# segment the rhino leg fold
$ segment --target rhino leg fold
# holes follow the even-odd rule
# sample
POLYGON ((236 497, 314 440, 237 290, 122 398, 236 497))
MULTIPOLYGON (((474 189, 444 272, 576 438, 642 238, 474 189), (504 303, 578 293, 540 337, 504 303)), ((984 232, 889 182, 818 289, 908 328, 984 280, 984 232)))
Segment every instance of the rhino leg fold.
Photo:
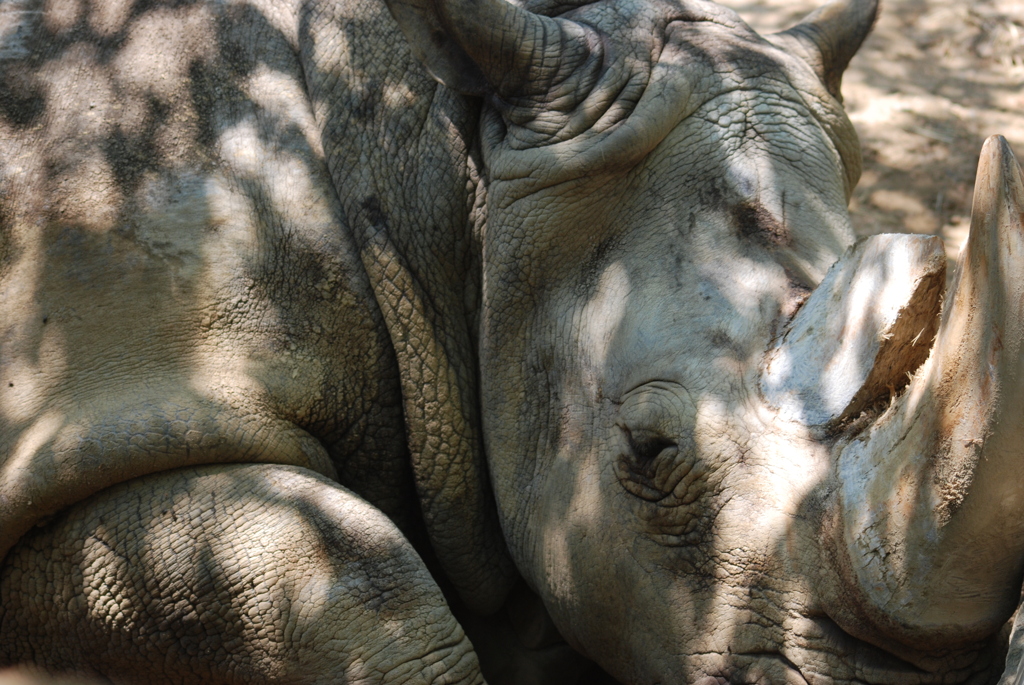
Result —
POLYGON ((217 465, 160 473, 113 487, 81 503, 22 539, 8 556, 0 573, 0 666, 32 662, 53 673, 74 672, 118 682, 281 683, 482 683, 475 653, 423 563, 397 529, 382 513, 345 489, 306 469, 278 465, 217 465))

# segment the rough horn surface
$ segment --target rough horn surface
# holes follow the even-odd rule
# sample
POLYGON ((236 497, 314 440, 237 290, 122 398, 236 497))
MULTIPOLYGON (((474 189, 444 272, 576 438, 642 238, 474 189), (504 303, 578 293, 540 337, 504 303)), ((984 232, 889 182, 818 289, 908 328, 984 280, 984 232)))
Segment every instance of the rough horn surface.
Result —
POLYGON ((995 135, 986 141, 979 164, 970 236, 961 253, 933 353, 911 383, 906 393, 867 431, 839 449, 838 470, 841 528, 836 534, 837 568, 847 587, 844 629, 877 642, 893 638, 919 649, 958 644, 993 633, 1005 620, 1019 597, 1024 541, 1024 510, 1021 506, 1021 484, 1024 480, 1024 426, 1019 419, 1024 400, 1024 359, 1020 356, 1024 330, 1024 231, 1021 226, 1024 195, 1020 169, 1005 139, 995 135))

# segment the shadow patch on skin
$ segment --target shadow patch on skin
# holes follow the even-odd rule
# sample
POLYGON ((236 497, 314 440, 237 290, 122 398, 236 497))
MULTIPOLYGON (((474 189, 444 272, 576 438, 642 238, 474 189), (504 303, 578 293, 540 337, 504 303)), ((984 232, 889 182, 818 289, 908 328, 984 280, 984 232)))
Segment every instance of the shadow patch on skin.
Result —
POLYGON ((785 226, 781 223, 765 208, 759 202, 744 202, 733 208, 733 216, 741 237, 751 239, 765 247, 784 247, 791 244, 792 238, 785 226))

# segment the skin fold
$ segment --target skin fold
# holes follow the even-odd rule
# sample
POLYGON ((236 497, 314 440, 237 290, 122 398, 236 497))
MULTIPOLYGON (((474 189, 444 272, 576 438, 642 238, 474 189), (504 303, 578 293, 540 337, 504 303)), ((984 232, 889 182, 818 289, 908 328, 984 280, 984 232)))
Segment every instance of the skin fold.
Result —
MULTIPOLYGON (((383 5, 91 3, 5 5, 3 69, 0 181, 0 321, 0 393, 0 537, 5 555, 35 527, 112 485, 194 464, 290 464, 341 482, 421 545, 453 593, 464 588, 468 606, 494 612, 514 579, 474 460, 479 452, 462 276, 470 242, 456 227, 466 226, 468 173, 458 147, 476 108, 448 93, 419 69, 383 5), (417 394, 404 400, 403 384, 420 390, 427 383, 442 396, 417 394), (365 32, 367 40, 350 44, 350 31, 365 32)), ((438 620, 437 589, 421 560, 414 564, 406 623, 420 615, 421 646, 408 653, 391 635, 351 628, 350 606, 339 602, 318 624, 323 635, 365 636, 364 653, 387 652, 384 662, 398 665, 426 657, 427 627, 438 620)), ((17 637, 26 611, 4 602, 0 621, 0 663, 30 660, 57 672, 71 666, 124 681, 139 670, 82 644, 44 649, 17 637), (61 657, 70 649, 82 660, 61 657)), ((348 671, 359 649, 308 665, 305 678, 350 672, 372 682, 385 671, 348 671)), ((460 671, 455 680, 470 682, 480 676, 468 658, 436 662, 460 671)), ((307 551, 293 555, 276 573, 303 575, 307 551)), ((161 628, 172 641, 188 642, 177 618, 161 628)), ((175 560, 166 557, 154 573, 173 577, 175 560)), ((336 520, 333 525, 357 535, 359 521, 336 520)), ((253 664, 264 679, 289 678, 253 664)))
POLYGON ((43 531, 28 536, 6 560, 2 577, 6 653, 18 657, 49 653, 49 668, 74 671, 89 663, 88 675, 117 674, 117 680, 173 683, 192 680, 215 683, 282 682, 482 683, 473 649, 414 550, 389 519, 360 498, 308 470, 271 465, 203 466, 157 474, 117 486, 71 509, 43 531), (51 582, 41 584, 34 570, 46 567, 51 582), (348 621, 343 632, 329 618, 341 615, 348 621))

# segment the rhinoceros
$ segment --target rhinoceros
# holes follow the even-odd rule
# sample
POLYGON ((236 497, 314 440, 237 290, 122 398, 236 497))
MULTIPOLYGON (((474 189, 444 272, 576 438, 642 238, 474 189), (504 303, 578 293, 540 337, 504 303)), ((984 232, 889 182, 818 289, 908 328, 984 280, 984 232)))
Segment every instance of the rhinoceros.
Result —
POLYGON ((1024 569, 1021 421, 1022 191, 1020 171, 1004 139, 990 138, 982 153, 973 226, 946 297, 945 256, 936 238, 887 235, 856 242, 845 206, 861 172, 858 139, 841 106, 841 75, 876 20, 877 0, 834 0, 789 30, 762 38, 729 10, 703 0, 389 0, 6 0, 0 18, 0 666, 20 663, 118 682, 482 683, 472 642, 495 644, 499 615, 539 654, 565 642, 623 683, 985 683, 999 674, 1024 569))

